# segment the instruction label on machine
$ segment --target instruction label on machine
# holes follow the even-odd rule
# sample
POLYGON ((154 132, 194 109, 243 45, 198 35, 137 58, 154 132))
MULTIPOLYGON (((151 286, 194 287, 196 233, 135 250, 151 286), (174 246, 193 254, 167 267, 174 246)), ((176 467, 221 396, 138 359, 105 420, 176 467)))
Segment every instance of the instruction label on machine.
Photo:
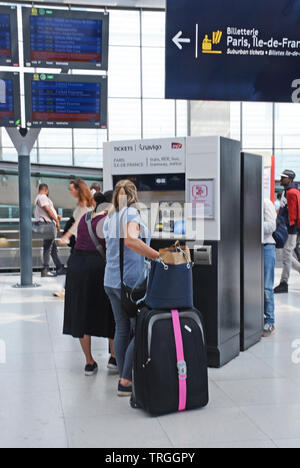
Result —
POLYGON ((141 140, 118 142, 111 143, 111 153, 112 175, 128 175, 132 173, 137 174, 185 173, 185 138, 174 138, 168 139, 141 140))
POLYGON ((188 200, 190 204, 190 217, 195 218, 199 217, 205 219, 215 219, 215 181, 212 179, 199 179, 195 180, 188 180, 188 200), (197 212, 197 206, 202 206, 203 208, 197 212))

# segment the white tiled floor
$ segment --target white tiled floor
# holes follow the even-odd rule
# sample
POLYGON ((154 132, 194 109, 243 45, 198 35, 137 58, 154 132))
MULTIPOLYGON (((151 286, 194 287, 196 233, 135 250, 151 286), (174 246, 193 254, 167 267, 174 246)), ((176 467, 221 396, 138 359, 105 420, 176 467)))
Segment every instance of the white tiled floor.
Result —
POLYGON ((141 411, 130 409, 128 399, 121 399, 116 396, 117 376, 106 370, 107 356, 107 340, 94 339, 95 357, 101 366, 97 377, 87 378, 83 375, 84 362, 79 343, 71 338, 62 336, 63 302, 52 297, 51 293, 59 286, 55 280, 34 278, 43 286, 34 290, 19 290, 11 288, 18 280, 18 276, 0 276, 0 340, 6 344, 6 363, 0 364, 0 447, 122 447, 127 448, 243 447, 272 448, 281 447, 300 447, 300 366, 292 363, 292 343, 300 337, 300 276, 293 272, 289 295, 276 296, 277 322, 276 336, 262 342, 223 368, 210 370, 210 405, 202 410, 156 418, 151 418, 141 411))

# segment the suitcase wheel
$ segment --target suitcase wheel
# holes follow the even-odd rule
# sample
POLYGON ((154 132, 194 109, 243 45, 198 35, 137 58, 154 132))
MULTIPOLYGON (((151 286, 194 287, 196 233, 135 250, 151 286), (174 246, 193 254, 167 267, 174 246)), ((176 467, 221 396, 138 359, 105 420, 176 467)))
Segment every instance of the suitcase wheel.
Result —
POLYGON ((134 397, 135 396, 131 396, 130 403, 131 408, 135 409, 139 409, 140 407, 137 403, 134 397))

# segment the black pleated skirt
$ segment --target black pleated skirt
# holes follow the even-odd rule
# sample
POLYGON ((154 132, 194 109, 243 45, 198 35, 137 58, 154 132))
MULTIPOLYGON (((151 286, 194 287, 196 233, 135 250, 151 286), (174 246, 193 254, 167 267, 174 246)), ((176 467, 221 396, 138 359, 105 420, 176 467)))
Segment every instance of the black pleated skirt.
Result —
POLYGON ((86 335, 98 337, 110 338, 114 339, 115 329, 115 324, 110 302, 104 290, 104 280, 105 264, 98 252, 84 251, 74 250, 68 262, 68 266, 66 282, 65 304, 63 333, 78 338, 82 338, 86 335))

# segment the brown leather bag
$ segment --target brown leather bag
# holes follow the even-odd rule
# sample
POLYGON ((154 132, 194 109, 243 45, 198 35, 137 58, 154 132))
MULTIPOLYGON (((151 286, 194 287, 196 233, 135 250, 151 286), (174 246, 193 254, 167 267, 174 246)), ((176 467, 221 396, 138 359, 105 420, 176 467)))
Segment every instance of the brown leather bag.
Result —
POLYGON ((163 262, 167 265, 179 265, 189 263, 191 262, 191 256, 189 248, 185 245, 181 246, 179 241, 177 240, 175 244, 172 246, 168 248, 162 249, 159 250, 160 256, 163 262))

